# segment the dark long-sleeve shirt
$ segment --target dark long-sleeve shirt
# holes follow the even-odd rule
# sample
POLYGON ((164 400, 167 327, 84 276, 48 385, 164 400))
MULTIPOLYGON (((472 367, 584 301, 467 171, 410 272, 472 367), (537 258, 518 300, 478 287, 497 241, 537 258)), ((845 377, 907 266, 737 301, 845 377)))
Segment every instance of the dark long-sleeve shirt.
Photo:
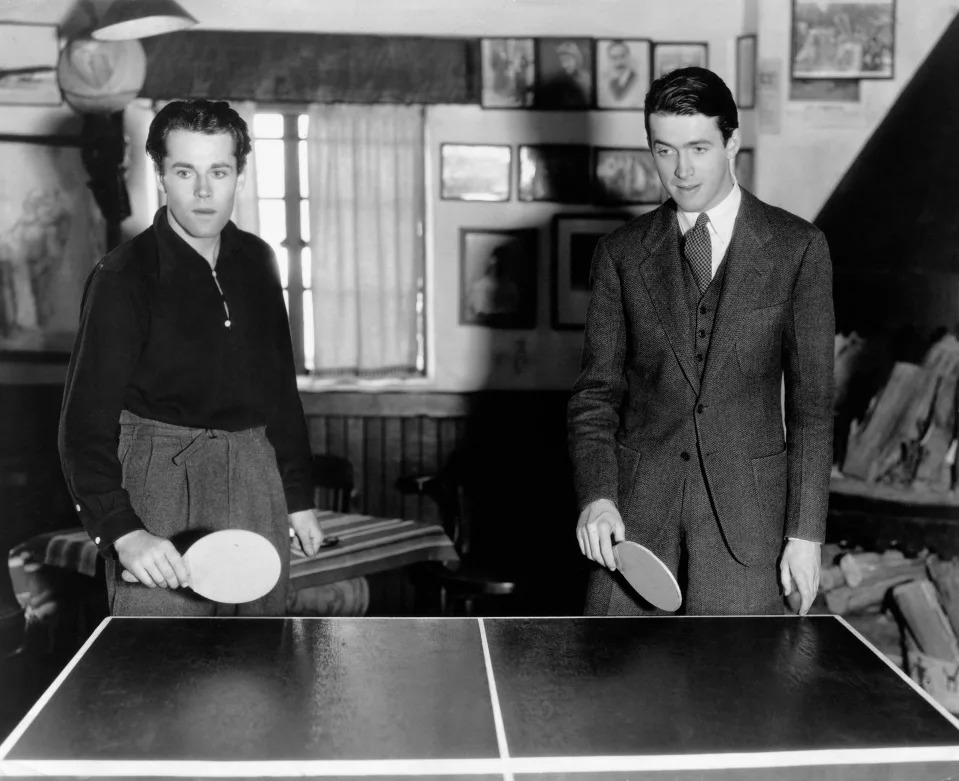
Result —
POLYGON ((313 507, 309 439, 297 387, 288 320, 275 259, 268 244, 228 223, 223 232, 215 270, 170 227, 165 207, 157 212, 153 226, 107 255, 90 274, 84 290, 78 335, 68 369, 59 430, 59 449, 66 482, 83 525, 103 553, 112 554, 112 543, 123 534, 143 528, 121 483, 121 466, 117 455, 120 409, 125 409, 146 418, 186 427, 235 431, 264 425, 276 455, 289 513, 313 507))

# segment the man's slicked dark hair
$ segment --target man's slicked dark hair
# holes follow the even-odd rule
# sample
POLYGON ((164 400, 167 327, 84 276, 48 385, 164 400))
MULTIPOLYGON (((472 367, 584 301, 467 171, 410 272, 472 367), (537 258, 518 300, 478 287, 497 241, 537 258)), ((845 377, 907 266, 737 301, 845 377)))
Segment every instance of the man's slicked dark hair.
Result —
POLYGON ((728 142, 733 130, 739 127, 737 106, 731 92, 721 78, 710 70, 698 67, 688 67, 670 71, 653 82, 645 100, 645 127, 649 136, 649 119, 652 113, 671 114, 686 116, 698 114, 716 118, 724 143, 728 142))
POLYGON ((181 101, 172 101, 160 110, 151 123, 145 147, 159 172, 163 170, 163 160, 166 155, 166 139, 171 131, 180 130, 210 134, 226 133, 231 135, 234 141, 234 150, 237 163, 237 174, 242 172, 252 147, 250 134, 246 123, 234 109, 225 101, 212 101, 201 99, 181 101))

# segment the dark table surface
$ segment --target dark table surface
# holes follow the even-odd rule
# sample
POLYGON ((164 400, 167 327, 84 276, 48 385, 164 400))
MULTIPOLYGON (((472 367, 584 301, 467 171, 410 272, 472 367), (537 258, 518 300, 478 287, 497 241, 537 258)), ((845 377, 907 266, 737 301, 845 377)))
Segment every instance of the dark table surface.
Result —
POLYGON ((835 616, 747 618, 257 619, 108 619, 0 748, 0 775, 63 777, 377 777, 607 779, 943 779, 959 776, 959 723, 835 616))

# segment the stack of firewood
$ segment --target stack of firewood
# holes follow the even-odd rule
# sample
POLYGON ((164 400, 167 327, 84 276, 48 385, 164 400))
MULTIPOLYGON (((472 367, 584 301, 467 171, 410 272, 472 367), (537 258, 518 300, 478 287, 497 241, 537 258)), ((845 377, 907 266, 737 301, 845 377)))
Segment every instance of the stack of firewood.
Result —
POLYGON ((831 558, 832 564, 824 562, 821 572, 820 590, 823 595, 829 613, 840 615, 881 611, 891 589, 901 584, 920 578, 925 578, 926 568, 926 554, 921 554, 913 559, 896 550, 888 550, 882 553, 849 551, 841 552, 835 557, 835 546, 824 546, 824 558, 831 558))
MULTIPOLYGON (((851 423, 841 469, 844 475, 866 481, 941 493, 950 492, 956 487, 957 391, 959 384, 959 339, 948 333, 930 348, 921 365, 903 362, 895 363, 886 384, 872 400, 862 420, 851 423)), ((844 387, 845 365, 852 367, 860 350, 860 341, 852 340, 837 345, 837 387, 844 387)))

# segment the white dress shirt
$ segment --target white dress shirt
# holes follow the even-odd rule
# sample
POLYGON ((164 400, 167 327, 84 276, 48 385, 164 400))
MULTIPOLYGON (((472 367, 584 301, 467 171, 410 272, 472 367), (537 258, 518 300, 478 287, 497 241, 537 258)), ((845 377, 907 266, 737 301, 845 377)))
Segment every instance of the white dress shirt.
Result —
MULTIPOLYGON (((737 181, 733 178, 733 187, 729 194, 718 204, 706 212, 709 219, 708 230, 710 236, 712 252, 711 261, 712 277, 714 277, 730 243, 736 219, 739 211, 742 198, 742 193, 737 181)), ((677 209, 679 227, 683 236, 695 225, 699 213, 685 211, 677 209)))

